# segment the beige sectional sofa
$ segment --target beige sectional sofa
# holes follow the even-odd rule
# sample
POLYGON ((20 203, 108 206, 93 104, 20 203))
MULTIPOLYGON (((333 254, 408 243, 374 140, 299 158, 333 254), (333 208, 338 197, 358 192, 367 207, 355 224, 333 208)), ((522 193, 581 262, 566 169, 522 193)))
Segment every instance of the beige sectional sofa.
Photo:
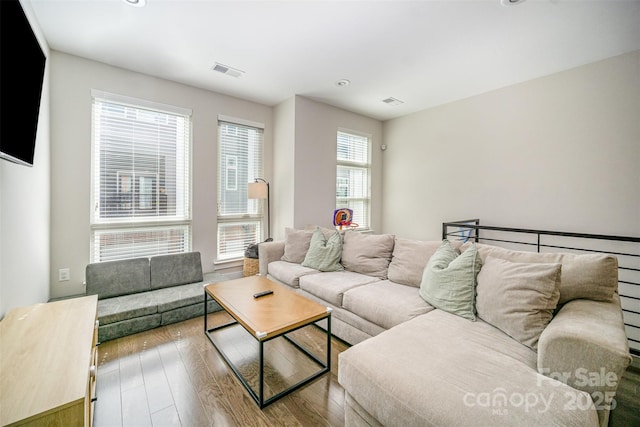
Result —
MULTIPOLYGON (((345 421, 347 426, 484 426, 514 425, 606 426, 611 405, 622 374, 631 361, 617 291, 617 258, 606 255, 541 254, 515 251, 481 244, 403 239, 392 235, 369 235, 353 231, 342 232, 339 264, 322 271, 309 266, 310 244, 313 231, 287 229, 285 241, 261 243, 259 247, 260 273, 332 309, 332 334, 353 345, 339 356, 339 381, 345 390, 345 421), (473 321, 443 308, 436 308, 424 299, 426 270, 433 271, 446 243, 462 257, 479 257, 480 268, 474 275, 473 321)), ((325 240, 336 231, 322 228, 325 240)))

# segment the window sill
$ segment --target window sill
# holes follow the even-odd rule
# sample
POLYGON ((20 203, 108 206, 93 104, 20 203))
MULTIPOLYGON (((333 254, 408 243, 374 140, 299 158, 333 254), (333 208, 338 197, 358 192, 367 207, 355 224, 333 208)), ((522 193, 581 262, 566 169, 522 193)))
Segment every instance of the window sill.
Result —
POLYGON ((213 263, 215 266, 219 266, 222 268, 229 268, 237 266, 242 266, 244 257, 240 257, 236 258, 221 260, 214 260, 213 263))

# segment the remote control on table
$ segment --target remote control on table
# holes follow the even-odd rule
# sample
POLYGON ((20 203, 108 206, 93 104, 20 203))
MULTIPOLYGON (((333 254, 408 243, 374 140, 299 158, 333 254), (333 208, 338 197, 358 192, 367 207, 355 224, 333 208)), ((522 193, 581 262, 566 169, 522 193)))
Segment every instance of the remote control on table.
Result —
POLYGON ((267 290, 260 292, 253 295, 255 299, 256 298, 257 298, 268 295, 273 294, 273 291, 271 290, 267 290))

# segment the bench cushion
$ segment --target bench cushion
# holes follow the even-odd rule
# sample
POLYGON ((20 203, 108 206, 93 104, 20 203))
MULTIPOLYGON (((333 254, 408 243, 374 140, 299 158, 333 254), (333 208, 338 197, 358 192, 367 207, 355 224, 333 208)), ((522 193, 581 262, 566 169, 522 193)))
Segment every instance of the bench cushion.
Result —
POLYGON ((133 334, 155 328, 161 326, 161 314, 157 313, 149 315, 130 319, 119 322, 99 326, 98 337, 100 342, 111 340, 124 336, 133 334))
POLYGON ((203 276, 200 252, 191 252, 187 253, 155 256, 150 258, 150 268, 151 272, 150 279, 150 285, 151 289, 157 289, 197 282, 202 282, 203 276))
POLYGON ((157 302, 150 292, 139 293, 103 299, 98 301, 98 318, 101 325, 105 325, 157 313, 157 302))
POLYGON ((147 291, 150 289, 150 270, 148 257, 131 259, 87 264, 86 270, 86 293, 90 295, 98 294, 98 299, 103 299, 123 295, 147 291))

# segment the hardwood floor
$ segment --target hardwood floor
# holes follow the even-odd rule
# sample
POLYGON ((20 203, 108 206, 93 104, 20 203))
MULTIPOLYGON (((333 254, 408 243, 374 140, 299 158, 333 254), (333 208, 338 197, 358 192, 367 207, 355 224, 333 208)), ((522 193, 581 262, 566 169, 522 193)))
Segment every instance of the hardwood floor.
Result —
MULTIPOLYGON (((344 426, 344 391, 337 381, 337 368, 338 354, 349 346, 338 339, 332 338, 331 371, 302 388, 260 410, 223 359, 204 334, 202 317, 193 319, 100 344, 94 423, 95 427, 127 426, 183 426, 187 427, 214 426, 344 426)), ((282 338, 278 338, 265 343, 265 392, 268 397, 316 371, 319 367, 282 338)), ((228 356, 256 389, 258 373, 258 344, 241 326, 237 325, 214 332, 228 356)), ((323 359, 326 353, 326 333, 314 325, 294 332, 290 335, 323 359)), ((225 312, 209 314, 209 325, 221 324, 229 319, 225 312)))
MULTIPOLYGON (((200 317, 183 322, 103 343, 99 347, 99 361, 94 422, 95 427, 129 426, 133 427, 154 426, 344 426, 344 391, 337 381, 337 368, 338 354, 348 348, 347 344, 332 337, 331 372, 276 402, 261 411, 251 398, 203 332, 203 319, 200 317)), ((315 371, 318 367, 283 339, 279 338, 265 345, 265 364, 266 392, 269 397, 274 389, 278 391, 315 371)), ((228 355, 247 378, 255 384, 257 373, 257 343, 239 325, 216 332, 228 355)), ((624 375, 616 397, 619 406, 611 414, 610 427, 640 426, 638 414, 640 367, 633 365, 624 375)), ((323 359, 325 353, 326 334, 318 328, 311 326, 295 332, 291 335, 323 359)), ((209 325, 221 324, 229 319, 225 312, 209 314, 209 325)))

